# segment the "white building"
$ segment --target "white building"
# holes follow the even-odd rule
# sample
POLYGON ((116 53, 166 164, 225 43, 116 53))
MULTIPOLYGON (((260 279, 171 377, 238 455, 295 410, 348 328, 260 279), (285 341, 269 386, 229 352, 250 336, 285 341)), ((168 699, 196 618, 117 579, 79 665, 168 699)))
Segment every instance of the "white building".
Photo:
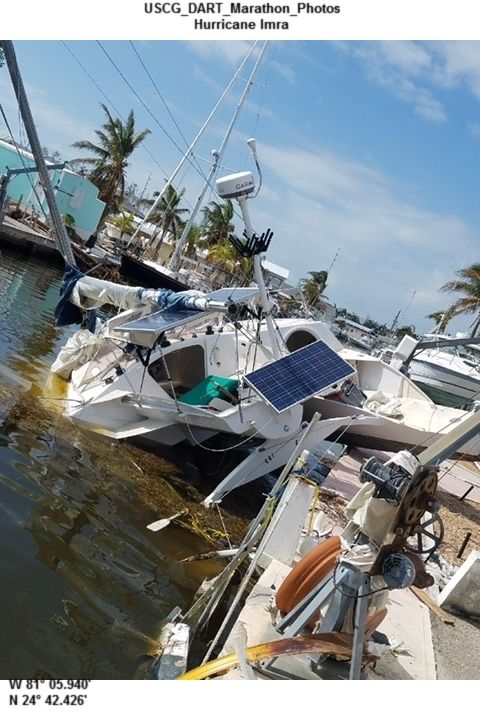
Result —
POLYGON ((371 329, 361 324, 345 318, 337 317, 336 322, 340 328, 340 335, 348 340, 355 345, 367 349, 371 348, 375 340, 375 335, 371 329))

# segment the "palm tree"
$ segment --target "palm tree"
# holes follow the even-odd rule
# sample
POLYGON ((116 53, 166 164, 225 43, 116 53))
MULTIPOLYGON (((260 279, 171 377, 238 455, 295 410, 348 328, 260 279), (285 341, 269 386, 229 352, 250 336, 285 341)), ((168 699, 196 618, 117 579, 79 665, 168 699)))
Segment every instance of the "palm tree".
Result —
POLYGON ((67 213, 61 215, 62 221, 66 229, 67 234, 71 239, 76 237, 75 228, 75 218, 71 214, 67 213))
POLYGON ((475 337, 480 327, 480 263, 475 263, 470 266, 456 271, 457 279, 448 282, 441 287, 441 291, 448 292, 456 292, 463 295, 450 307, 455 310, 455 314, 477 314, 471 327, 471 336, 475 337))
POLYGON ((124 234, 133 234, 134 230, 134 214, 123 211, 116 216, 112 221, 112 223, 120 232, 119 241, 121 244, 124 234))
POLYGON ((396 329, 395 334, 396 338, 400 341, 405 335, 411 336, 413 338, 418 339, 418 335, 415 332, 415 327, 412 325, 406 325, 396 329))
POLYGON ((204 246, 211 247, 220 242, 227 241, 229 236, 234 234, 235 228, 232 222, 234 214, 233 204, 231 200, 220 203, 213 201, 203 210, 205 227, 202 241, 204 246))
POLYGON ((184 252, 185 256, 189 257, 193 257, 195 254, 197 246, 201 240, 203 236, 203 232, 202 227, 196 224, 193 224, 190 229, 187 238, 185 253, 184 252))
POLYGON ((93 156, 75 159, 71 162, 91 166, 92 169, 88 177, 99 188, 99 198, 106 204, 100 220, 100 224, 111 210, 118 210, 124 199, 126 171, 128 165, 127 160, 133 152, 144 140, 149 133, 150 129, 144 129, 137 133, 135 129, 135 120, 133 110, 129 114, 125 123, 119 118, 114 119, 105 105, 100 104, 106 115, 106 123, 102 125, 102 130, 98 129, 95 132, 98 138, 98 145, 85 139, 74 143, 73 147, 92 152, 93 156))
POLYGON ((439 334, 443 334, 448 324, 453 318, 456 314, 455 310, 452 306, 443 311, 437 311, 430 314, 425 317, 435 321, 436 327, 435 332, 436 330, 439 334))
POLYGON ((231 243, 226 241, 216 243, 210 249, 207 256, 209 261, 223 271, 232 275, 239 273, 244 278, 240 281, 249 281, 253 274, 253 262, 249 258, 241 257, 231 243))
POLYGON ((328 272, 325 270, 308 272, 311 278, 301 280, 301 287, 308 306, 314 307, 317 303, 321 295, 324 291, 327 285, 328 272))
POLYGON ((152 214, 149 219, 151 223, 157 223, 158 231, 156 230, 151 242, 152 254, 153 259, 157 258, 162 244, 168 232, 171 234, 174 241, 179 237, 185 224, 182 218, 183 215, 189 213, 188 208, 181 208, 180 204, 186 189, 178 191, 173 185, 169 184, 159 203, 158 207, 152 214), (160 234, 159 240, 155 243, 158 234, 160 234))

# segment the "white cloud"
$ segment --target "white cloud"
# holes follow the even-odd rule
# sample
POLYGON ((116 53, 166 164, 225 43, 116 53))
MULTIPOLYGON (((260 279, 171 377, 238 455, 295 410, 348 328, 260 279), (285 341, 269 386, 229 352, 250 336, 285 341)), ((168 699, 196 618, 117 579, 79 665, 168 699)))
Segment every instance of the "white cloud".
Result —
POLYGON ((475 98, 480 99, 480 41, 435 41, 429 42, 399 41, 382 41, 378 42, 343 43, 337 46, 344 53, 350 52, 364 64, 366 72, 370 79, 389 91, 402 101, 411 104, 417 114, 430 121, 441 122, 446 120, 446 112, 442 102, 434 93, 439 90, 467 89, 475 98))
POLYGON ((454 88, 463 86, 469 89, 475 97, 480 98, 480 41, 442 41, 429 43, 428 47, 435 58, 434 71, 431 80, 447 88, 454 88))
POLYGON ((440 101, 434 97, 432 91, 419 83, 420 74, 431 70, 432 58, 421 46, 413 42, 371 42, 359 44, 355 43, 351 45, 354 55, 364 63, 367 74, 370 79, 389 91, 402 101, 413 105, 415 112, 423 118, 433 122, 442 122, 446 120, 445 111, 440 101))
POLYGON ((439 293, 439 288, 459 267, 452 258, 452 244, 460 262, 467 252, 473 253, 476 238, 473 229, 458 216, 441 214, 422 209, 399 195, 399 189, 383 174, 372 167, 313 147, 311 151, 280 148, 269 145, 260 145, 259 152, 269 190, 274 191, 275 201, 264 191, 252 205, 252 213, 257 231, 269 226, 276 233, 270 251, 272 260, 289 268, 296 278, 304 277, 309 270, 328 268, 338 248, 340 252, 330 279, 328 294, 332 301, 356 310, 360 315, 391 322, 395 311, 405 307, 414 289, 416 293, 406 317, 411 323, 417 322, 428 328, 425 315, 447 304, 448 295, 439 293))
POLYGON ((283 77, 290 83, 294 83, 296 76, 294 70, 290 67, 275 60, 271 60, 271 65, 272 69, 273 69, 283 77))
POLYGON ((386 62, 410 75, 415 75, 431 67, 432 61, 430 54, 420 45, 412 41, 383 41, 378 44, 379 51, 386 62))
POLYGON ((192 52, 200 56, 204 59, 215 59, 226 60, 233 65, 238 63, 245 58, 251 47, 252 43, 244 41, 225 41, 221 40, 209 41, 200 41, 196 40, 187 42, 187 45, 192 52))
POLYGON ((194 65, 192 73, 193 77, 198 80, 202 82, 220 96, 224 89, 221 84, 214 80, 210 73, 201 68, 199 65, 194 65))
POLYGON ((480 123, 469 123, 468 125, 469 129, 473 135, 479 138, 480 138, 480 123))
MULTIPOLYGON (((202 60, 209 59, 226 61, 233 65, 239 65, 251 49, 253 43, 244 41, 191 41, 187 43, 190 50, 202 58, 202 60)), ((294 82, 296 77, 295 72, 292 67, 275 59, 271 59, 269 63, 272 70, 280 75, 290 83, 294 82)), ((199 77, 208 84, 214 84, 212 78, 202 70, 201 75, 198 66, 195 71, 199 72, 199 77)), ((252 58, 257 58, 260 51, 260 45, 252 52, 252 58)), ((268 57, 268 50, 265 56, 268 57)))
MULTIPOLYGON (((36 124, 42 127, 39 138, 42 145, 46 145, 53 149, 61 148, 63 154, 67 148, 66 158, 71 158, 76 149, 69 148, 70 143, 92 136, 94 127, 76 119, 72 113, 63 111, 55 102, 55 94, 50 95, 47 91, 27 84, 26 90, 36 124)), ((12 89, 6 77, 0 77, 0 90, 4 107, 14 116, 18 116, 18 105, 12 89)), ((9 120, 13 132, 18 125, 18 121, 9 120)))
POLYGON ((439 123, 446 120, 446 114, 442 104, 433 97, 432 93, 425 89, 415 88, 406 100, 412 99, 410 100, 414 105, 416 113, 428 120, 439 123))

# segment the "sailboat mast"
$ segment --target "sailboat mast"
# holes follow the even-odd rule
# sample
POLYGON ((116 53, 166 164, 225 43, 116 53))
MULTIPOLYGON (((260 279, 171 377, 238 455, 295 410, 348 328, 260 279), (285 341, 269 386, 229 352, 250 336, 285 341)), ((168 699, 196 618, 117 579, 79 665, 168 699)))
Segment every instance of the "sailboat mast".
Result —
POLYGON ((208 174, 202 190, 198 198, 187 222, 184 228, 173 253, 168 267, 173 271, 177 270, 178 265, 180 261, 181 252, 189 234, 199 209, 202 203, 206 192, 214 177, 219 165, 220 156, 218 151, 213 151, 213 163, 208 174))
POLYGON ((214 152, 215 160, 207 178, 202 192, 183 231, 169 263, 170 270, 176 270, 180 259, 181 252, 186 241, 192 225, 207 189, 214 177, 224 153, 229 139, 241 110, 247 98, 267 48, 268 41, 265 41, 246 84, 245 88, 240 98, 218 151, 214 152))
POLYGON ((230 81, 223 93, 212 110, 184 155, 171 175, 168 179, 153 203, 140 223, 127 244, 127 248, 135 240, 143 226, 148 220, 158 206, 163 196, 168 188, 172 183, 184 164, 189 158, 197 144, 203 135, 208 125, 239 75, 256 46, 256 41, 252 46, 230 81))
POLYGON ((57 205, 56 199, 42 152, 40 143, 29 105, 20 71, 17 62, 13 42, 2 40, 0 43, 3 49, 6 63, 9 71, 14 91, 16 95, 19 107, 32 152, 45 195, 54 229, 55 240, 57 247, 68 264, 75 265, 75 259, 71 245, 57 205))

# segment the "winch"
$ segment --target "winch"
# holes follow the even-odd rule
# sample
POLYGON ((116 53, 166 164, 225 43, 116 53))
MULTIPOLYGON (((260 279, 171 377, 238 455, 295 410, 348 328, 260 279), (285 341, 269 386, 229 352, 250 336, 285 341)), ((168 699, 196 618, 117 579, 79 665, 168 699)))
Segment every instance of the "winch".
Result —
POLYGON ((412 478, 412 473, 393 460, 385 464, 374 457, 370 457, 364 464, 359 474, 359 478, 362 483, 371 482, 376 486, 375 492, 373 496, 380 499, 384 499, 393 503, 400 504, 404 494, 412 478))
POLYGON ((320 633, 343 630, 344 625, 349 625, 348 611, 353 607, 353 637, 350 679, 359 679, 369 601, 373 596, 387 589, 402 589, 414 585, 421 589, 433 584, 433 578, 425 569, 425 561, 441 543, 444 529, 437 512, 439 507, 436 498, 438 479, 437 448, 431 448, 433 457, 418 457, 407 451, 397 453, 385 463, 373 456, 364 463, 359 476, 364 486, 348 505, 347 511, 350 521, 342 535, 343 550, 329 575, 312 588, 310 592, 286 614, 277 628, 278 632, 288 635, 297 635, 318 612, 325 609, 317 628, 320 633))

